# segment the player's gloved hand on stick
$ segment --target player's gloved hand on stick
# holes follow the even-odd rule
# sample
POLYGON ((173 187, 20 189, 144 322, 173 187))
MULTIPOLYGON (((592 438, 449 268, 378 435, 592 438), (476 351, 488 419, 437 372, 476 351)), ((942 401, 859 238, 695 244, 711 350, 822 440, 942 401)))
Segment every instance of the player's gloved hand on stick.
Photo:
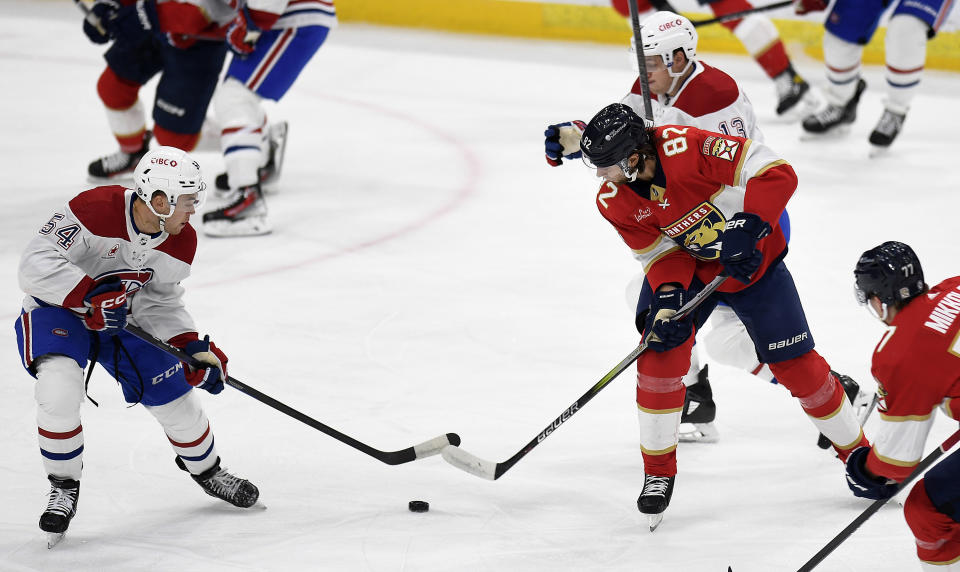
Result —
POLYGON ((93 43, 102 44, 109 42, 111 38, 109 31, 109 25, 115 18, 120 7, 118 3, 113 0, 97 0, 93 5, 83 22, 83 30, 85 34, 93 43))
POLYGON ((115 17, 103 23, 111 38, 137 44, 141 43, 147 36, 154 35, 164 41, 168 40, 167 35, 161 32, 159 25, 155 0, 138 0, 135 4, 121 7, 116 13, 115 17))
POLYGON ((84 298, 84 302, 89 308, 84 318, 84 325, 91 330, 109 334, 115 333, 126 325, 127 318, 126 293, 125 285, 118 280, 111 280, 100 283, 90 290, 84 298))
POLYGON ((668 291, 661 291, 654 293, 644 326, 644 333, 648 348, 659 353, 672 349, 681 345, 692 335, 693 329, 692 320, 689 316, 681 320, 674 321, 672 318, 676 315, 678 310, 688 301, 689 295, 687 291, 681 288, 668 291))
POLYGON ((724 268, 727 275, 745 284, 749 283, 753 274, 759 267, 762 261, 762 254, 756 247, 757 242, 772 232, 771 226, 757 215, 750 213, 742 212, 736 214, 727 221, 722 237, 719 259, 724 268))
POLYGON ((562 159, 577 159, 581 157, 580 140, 586 126, 583 121, 577 120, 548 126, 544 133, 545 139, 545 154, 547 162, 552 166, 558 166, 562 164, 562 159))
POLYGON ((207 391, 212 394, 219 394, 224 389, 224 381, 227 377, 227 357, 206 335, 201 341, 196 332, 189 332, 172 338, 169 342, 173 345, 182 349, 204 365, 205 367, 196 368, 186 363, 183 363, 184 374, 188 383, 192 386, 207 391))
POLYGON ((253 52, 255 48, 255 41, 259 34, 256 30, 251 31, 244 13, 240 11, 230 23, 226 34, 226 38, 229 49, 239 56, 246 56, 253 52))
POLYGON ((826 9, 829 2, 829 0, 794 0, 794 9, 796 14, 801 15, 810 12, 821 11, 826 9))
POLYGON ((852 452, 848 457, 846 463, 846 478, 848 486, 855 496, 875 500, 891 498, 897 491, 897 483, 882 477, 876 477, 868 473, 866 467, 867 458, 871 449, 867 447, 860 447, 852 452))

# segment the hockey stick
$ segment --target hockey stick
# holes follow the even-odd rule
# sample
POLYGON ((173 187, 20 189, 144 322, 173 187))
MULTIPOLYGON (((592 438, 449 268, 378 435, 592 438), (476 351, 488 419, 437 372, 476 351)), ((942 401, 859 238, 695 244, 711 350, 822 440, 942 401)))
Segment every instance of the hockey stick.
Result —
MULTIPOLYGON (((484 460, 456 446, 444 447, 440 454, 447 462, 460 469, 479 477, 490 480, 496 480, 582 408, 614 379, 631 365, 648 347, 645 339, 640 345, 604 376, 575 402, 567 408, 517 453, 505 461, 498 463, 484 460)), ((715 278, 677 312, 673 319, 678 320, 686 316, 696 308, 722 284, 726 277, 722 275, 715 278)))
POLYGON ((639 23, 639 16, 637 0, 629 0, 629 6, 633 36, 635 44, 641 90, 644 104, 644 109, 645 117, 648 121, 653 122, 653 113, 645 60, 641 35, 642 28, 639 23))
MULTIPOLYGON (((332 428, 304 414, 228 375, 225 383, 263 403, 326 434, 331 437, 389 465, 397 465, 437 454, 448 445, 459 445, 461 441, 457 433, 449 433, 399 451, 386 452, 378 450, 332 428)), ((203 367, 202 363, 192 356, 181 350, 156 338, 141 328, 128 323, 124 329, 138 338, 194 367, 203 367)))
MULTIPOLYGON (((83 12, 85 20, 99 32, 109 38, 109 34, 104 27, 102 22, 91 10, 83 0, 73 0, 74 4, 83 12)), ((214 34, 176 34, 174 35, 190 39, 207 41, 224 42, 225 37, 214 34)), ((259 32, 256 32, 256 36, 252 37, 251 41, 255 41, 259 36, 259 32)), ((248 32, 248 39, 253 32, 248 32)))
POLYGON ((868 519, 875 513, 891 498, 924 472, 948 450, 954 446, 960 439, 960 429, 946 439, 942 444, 923 459, 909 476, 897 486, 895 493, 888 498, 876 500, 852 522, 830 541, 824 547, 802 566, 798 570, 798 572, 808 572, 812 570, 862 525, 868 519))
POLYGON ((696 21, 691 22, 695 27, 699 27, 738 19, 756 13, 787 7, 793 5, 793 0, 783 0, 783 1, 763 6, 754 7, 750 9, 734 12, 709 19, 696 21))

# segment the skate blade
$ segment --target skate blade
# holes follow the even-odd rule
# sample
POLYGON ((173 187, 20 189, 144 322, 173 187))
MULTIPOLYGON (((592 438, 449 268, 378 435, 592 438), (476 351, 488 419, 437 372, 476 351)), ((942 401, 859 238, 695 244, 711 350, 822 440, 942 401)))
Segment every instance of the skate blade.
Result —
POLYGON ((650 532, 654 532, 658 527, 662 521, 663 517, 663 512, 658 514, 654 514, 648 515, 648 523, 650 532))
POLYGON ((65 533, 47 533, 47 548, 52 549, 64 539, 65 533))
POLYGON ((842 124, 826 132, 818 133, 809 132, 804 130, 799 137, 800 141, 808 142, 811 141, 825 141, 840 140, 846 138, 849 134, 851 130, 850 124, 842 124))
POLYGON ((220 238, 225 237, 257 236, 272 233, 272 228, 265 215, 257 215, 233 221, 219 220, 210 221, 203 224, 203 233, 208 236, 220 238))
POLYGON ((719 432, 713 422, 709 423, 697 423, 691 424, 687 423, 681 424, 679 436, 679 441, 686 443, 716 443, 719 439, 719 432))
POLYGON ((776 115, 773 122, 785 124, 798 122, 807 117, 819 111, 825 104, 815 92, 812 86, 798 102, 780 114, 776 115))

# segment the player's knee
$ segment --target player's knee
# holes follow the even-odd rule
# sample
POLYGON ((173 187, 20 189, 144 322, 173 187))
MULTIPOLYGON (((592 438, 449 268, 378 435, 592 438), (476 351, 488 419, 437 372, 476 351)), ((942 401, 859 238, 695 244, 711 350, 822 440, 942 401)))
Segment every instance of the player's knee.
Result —
POLYGON ((923 65, 926 57, 926 50, 927 36, 930 29, 928 25, 920 19, 910 14, 895 14, 888 23, 885 39, 885 56, 887 65, 897 68, 903 68, 903 66, 912 66, 908 69, 923 65))
POLYGON ((186 430, 188 431, 201 424, 205 424, 205 416, 199 400, 194 391, 190 391, 182 396, 168 403, 157 406, 148 406, 147 409, 169 433, 175 433, 186 430))
POLYGON ((227 78, 217 89, 214 99, 214 108, 218 121, 223 128, 246 125, 260 125, 265 123, 266 116, 258 96, 237 80, 233 78, 227 78))
POLYGON ((60 355, 46 355, 39 359, 36 367, 37 373, 37 382, 35 388, 35 396, 40 412, 54 418, 76 418, 79 414, 79 410, 84 398, 84 392, 83 369, 71 358, 60 355))
MULTIPOLYGON (((802 355, 792 359, 780 362, 768 364, 776 379, 796 397, 802 400, 815 400, 815 396, 823 394, 825 402, 833 393, 833 387, 836 382, 829 376, 830 368, 826 361, 814 350, 810 350, 802 355)), ((811 407, 817 407, 816 403, 811 402, 811 407)))
POLYGON ((133 106, 138 100, 138 92, 141 85, 121 78, 115 74, 111 68, 107 67, 100 77, 97 84, 97 92, 106 107, 113 110, 126 110, 133 106))

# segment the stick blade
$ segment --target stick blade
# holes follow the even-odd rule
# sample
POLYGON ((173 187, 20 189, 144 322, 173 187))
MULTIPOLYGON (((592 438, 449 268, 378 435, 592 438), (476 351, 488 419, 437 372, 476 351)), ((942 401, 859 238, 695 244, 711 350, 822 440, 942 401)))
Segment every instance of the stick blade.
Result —
POLYGON ((450 464, 464 471, 484 479, 491 480, 496 480, 496 464, 479 458, 455 445, 451 445, 443 448, 441 452, 442 457, 450 464))
POLYGON ((455 433, 449 433, 437 437, 419 444, 413 447, 416 459, 420 459, 438 454, 446 447, 459 445, 460 441, 460 437, 455 433))

